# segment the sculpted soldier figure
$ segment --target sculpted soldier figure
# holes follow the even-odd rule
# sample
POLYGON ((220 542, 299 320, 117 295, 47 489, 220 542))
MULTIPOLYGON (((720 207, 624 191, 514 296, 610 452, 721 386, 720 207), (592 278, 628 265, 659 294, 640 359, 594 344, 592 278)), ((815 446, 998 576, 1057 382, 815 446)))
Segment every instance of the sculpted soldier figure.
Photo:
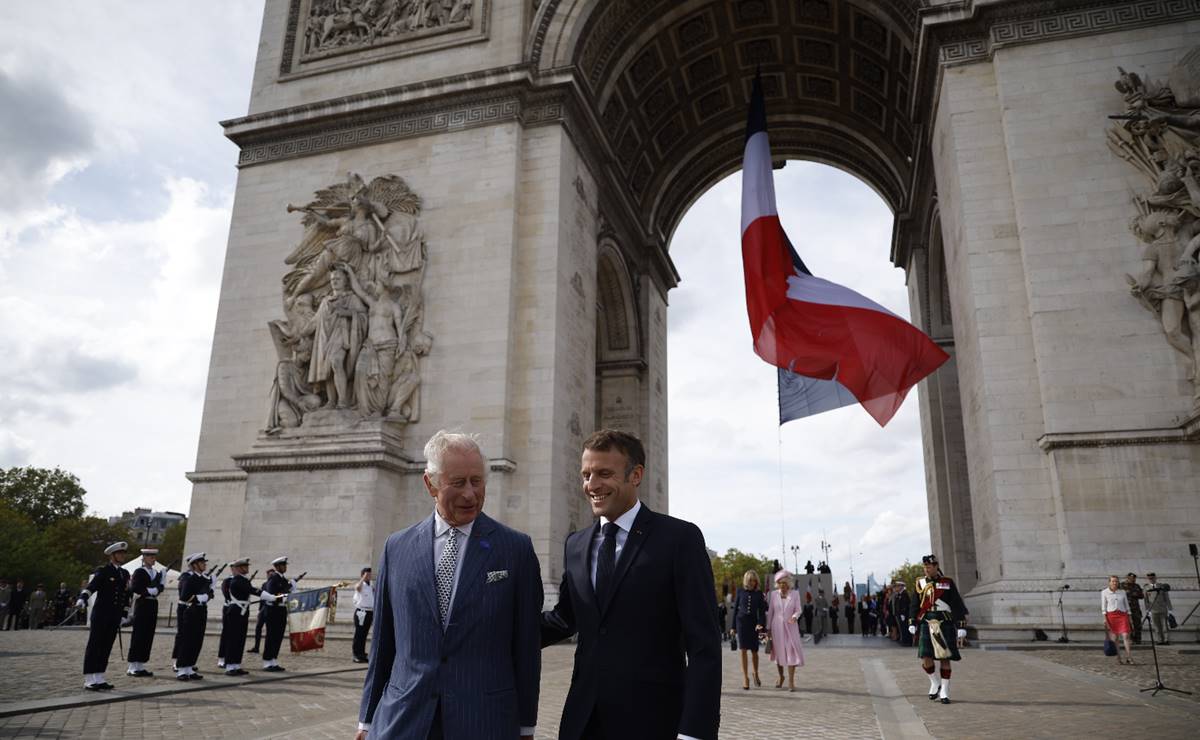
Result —
POLYGON ((910 609, 911 622, 908 628, 909 634, 918 635, 918 655, 922 661, 922 667, 930 681, 929 700, 940 700, 942 704, 950 704, 951 661, 961 660, 957 641, 966 636, 965 627, 968 611, 953 580, 942 573, 936 556, 931 554, 922 558, 925 575, 916 582, 917 597, 913 599, 910 609), (934 660, 940 662, 940 678, 934 674, 934 660))
POLYGON ((110 562, 95 571, 80 595, 76 605, 78 609, 86 609, 89 597, 95 594, 95 600, 91 610, 89 635, 85 652, 83 670, 85 678, 85 689, 92 691, 110 690, 114 687, 106 681, 105 673, 112 647, 128 608, 130 575, 120 566, 126 561, 127 543, 119 542, 110 545, 104 550, 110 562))
POLYGON ((130 589, 134 597, 132 631, 128 655, 128 665, 127 674, 136 677, 153 677, 153 673, 145 668, 149 661, 158 618, 158 604, 157 597, 162 593, 164 571, 155 568, 158 549, 141 549, 142 566, 132 573, 130 589))

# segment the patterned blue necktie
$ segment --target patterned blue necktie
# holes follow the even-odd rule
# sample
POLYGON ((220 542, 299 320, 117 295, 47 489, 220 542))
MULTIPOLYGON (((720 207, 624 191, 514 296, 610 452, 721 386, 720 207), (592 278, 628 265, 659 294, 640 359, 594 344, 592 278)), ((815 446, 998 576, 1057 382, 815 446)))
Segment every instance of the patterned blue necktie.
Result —
POLYGON ((616 554, 616 535, 620 528, 615 522, 608 522, 602 527, 604 537, 598 552, 595 591, 600 604, 605 604, 614 579, 616 554))

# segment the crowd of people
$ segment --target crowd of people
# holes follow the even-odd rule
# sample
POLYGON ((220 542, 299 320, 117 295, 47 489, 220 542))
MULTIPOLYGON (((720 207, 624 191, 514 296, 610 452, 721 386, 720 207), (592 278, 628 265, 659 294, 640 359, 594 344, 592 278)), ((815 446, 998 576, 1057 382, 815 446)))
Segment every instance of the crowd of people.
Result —
MULTIPOLYGON (((797 590, 799 579, 784 568, 774 572, 774 588, 764 593, 757 571, 749 570, 743 575, 742 587, 717 605, 718 621, 729 641, 730 649, 739 652, 743 690, 761 686, 759 655, 761 649, 778 666, 777 688, 784 688, 784 669, 787 668, 787 690, 795 692, 795 670, 804 665, 803 641, 819 643, 824 636, 839 633, 839 622, 844 620, 847 635, 854 633, 856 615, 862 637, 880 635, 908 648, 916 644, 922 665, 931 682, 930 698, 949 703, 950 662, 961 659, 958 649, 966 635, 964 627, 968 612, 952 580, 942 574, 935 555, 923 557, 924 577, 917 580, 918 595, 910 596, 907 585, 900 579, 876 593, 858 597, 848 581, 840 593, 828 598, 823 587, 817 586, 815 594, 807 587, 802 598, 797 590), (935 659, 942 663, 938 676, 933 676, 935 659), (941 633, 942 624, 954 632, 941 633)), ((810 560, 805 572, 812 576, 814 569, 810 560)), ((828 574, 827 566, 822 562, 817 570, 828 574)))
POLYGON ((17 579, 12 584, 5 578, 0 578, 0 630, 39 629, 58 624, 72 614, 73 593, 65 583, 60 583, 58 590, 53 593, 48 593, 43 583, 37 583, 31 592, 23 579, 17 579))

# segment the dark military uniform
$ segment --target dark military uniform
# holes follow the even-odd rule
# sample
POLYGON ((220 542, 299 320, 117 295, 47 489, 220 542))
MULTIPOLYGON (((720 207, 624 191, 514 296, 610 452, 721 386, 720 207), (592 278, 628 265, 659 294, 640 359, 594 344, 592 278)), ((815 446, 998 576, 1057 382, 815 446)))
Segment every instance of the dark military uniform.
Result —
POLYGON ((277 572, 272 574, 261 590, 266 593, 285 596, 277 600, 272 600, 267 603, 264 620, 266 631, 266 638, 262 653, 262 658, 265 663, 272 664, 277 659, 283 639, 287 631, 287 623, 288 615, 286 595, 292 591, 293 583, 283 574, 277 572))
POLYGON ((233 671, 239 668, 242 661, 248 629, 250 601, 252 596, 261 594, 261 590, 253 586, 246 576, 236 574, 225 579, 222 584, 222 590, 226 601, 222 614, 222 626, 220 652, 224 659, 226 668, 233 671))
POLYGON ((192 674, 202 647, 207 619, 206 601, 213 596, 211 577, 190 571, 182 574, 179 580, 179 600, 177 608, 178 624, 178 637, 176 663, 176 670, 192 674))
POLYGON ((1130 609, 1129 616, 1132 630, 1131 639, 1136 644, 1141 644, 1143 615, 1140 601, 1144 598, 1144 592, 1139 584, 1126 581, 1121 583, 1121 587, 1126 593, 1130 609))
POLYGON ((128 608, 129 600, 129 573, 122 568, 110 562, 94 571, 82 598, 94 593, 96 597, 91 610, 89 635, 85 652, 83 667, 83 674, 102 674, 106 671, 112 647, 128 608))
POLYGON ((144 567, 139 567, 133 574, 131 580, 131 591, 137 597, 133 610, 132 634, 128 654, 129 664, 149 662, 156 628, 159 608, 157 598, 163 592, 163 571, 155 569, 153 577, 144 567))

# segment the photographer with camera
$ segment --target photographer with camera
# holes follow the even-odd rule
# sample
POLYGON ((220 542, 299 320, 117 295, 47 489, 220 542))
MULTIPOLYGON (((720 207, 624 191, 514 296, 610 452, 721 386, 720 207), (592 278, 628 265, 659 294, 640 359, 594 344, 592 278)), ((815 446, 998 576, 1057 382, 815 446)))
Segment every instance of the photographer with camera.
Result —
POLYGON ((1159 643, 1165 645, 1169 644, 1170 613, 1173 609, 1170 598, 1170 584, 1157 582, 1156 573, 1150 572, 1146 574, 1149 584, 1144 590, 1147 608, 1153 621, 1153 629, 1159 643))

